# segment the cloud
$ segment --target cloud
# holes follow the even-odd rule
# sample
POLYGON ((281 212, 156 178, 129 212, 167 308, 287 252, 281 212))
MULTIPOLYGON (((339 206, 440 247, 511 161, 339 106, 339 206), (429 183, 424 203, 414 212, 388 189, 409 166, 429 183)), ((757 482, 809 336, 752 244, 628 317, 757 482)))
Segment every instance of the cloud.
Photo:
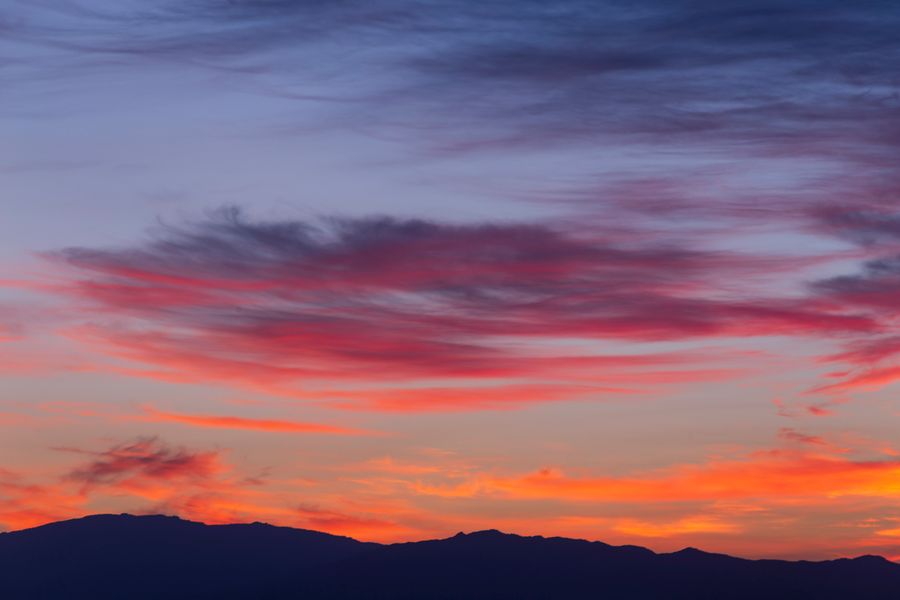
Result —
MULTIPOLYGON (((502 336, 643 341, 684 341, 718 336, 809 335, 844 341, 881 333, 895 291, 888 257, 878 255, 862 274, 822 280, 810 290, 788 289, 811 264, 827 271, 848 240, 870 253, 896 241, 898 219, 890 203, 900 186, 896 168, 896 11, 886 2, 841 3, 771 0, 749 7, 731 1, 711 7, 692 1, 634 3, 530 0, 485 6, 440 0, 230 2, 215 0, 111 3, 83 0, 51 5, 14 2, 0 12, 10 31, 17 77, 29 72, 35 85, 69 77, 90 88, 92 77, 146 72, 132 66, 162 64, 170 71, 212 69, 221 81, 304 103, 301 111, 317 124, 403 139, 451 151, 597 148, 598 158, 571 176, 554 154, 551 170, 521 179, 529 200, 576 207, 578 224, 446 223, 385 218, 259 223, 232 214, 164 231, 155 242, 117 250, 75 248, 59 255, 81 272, 76 291, 110 310, 111 318, 81 333, 123 357, 153 364, 153 377, 212 379, 278 388, 324 380, 515 379, 540 373, 545 390, 558 389, 559 377, 538 358, 497 343, 502 336), (761 257, 720 248, 767 244, 787 232, 794 238, 790 255, 761 257), (575 179, 575 193, 554 188, 575 179)), ((287 122, 279 135, 299 125, 287 122)))
POLYGON ((33 474, 0 470, 0 524, 15 529, 34 526, 57 520, 79 516, 96 509, 96 503, 114 496, 132 499, 131 511, 139 512, 154 512, 151 507, 158 508, 166 505, 186 514, 201 515, 203 506, 212 507, 228 498, 232 503, 248 496, 247 488, 229 474, 230 468, 222 462, 218 452, 195 452, 182 448, 173 448, 154 438, 141 438, 97 451, 74 448, 59 448, 65 452, 88 457, 87 461, 66 472, 35 482, 33 474))
POLYGON ((812 287, 819 296, 829 302, 842 305, 860 314, 867 313, 885 323, 884 334, 864 336, 847 342, 843 351, 823 358, 825 362, 848 362, 851 368, 833 375, 839 381, 824 384, 814 388, 813 392, 838 393, 860 390, 870 390, 879 389, 900 379, 900 367, 895 363, 899 348, 896 336, 890 335, 890 325, 895 321, 897 301, 900 296, 900 256, 891 254, 866 261, 855 274, 832 277, 815 282, 812 287))
POLYGON ((343 435, 367 435, 364 431, 355 429, 317 423, 267 419, 258 419, 230 416, 208 415, 196 415, 167 412, 145 407, 146 416, 140 418, 147 421, 164 423, 169 422, 183 424, 196 427, 210 428, 241 429, 268 432, 343 435))
POLYGON ((900 293, 900 255, 874 259, 864 263, 861 273, 836 277, 817 282, 816 287, 827 297, 848 305, 883 311, 891 311, 896 305, 896 301, 900 293))
POLYGON ((835 393, 855 391, 877 390, 900 380, 900 366, 890 366, 878 368, 863 368, 843 377, 840 381, 815 387, 811 392, 818 393, 835 393))
POLYGON ((298 525, 321 531, 327 531, 335 534, 346 535, 360 539, 370 539, 374 536, 380 537, 386 534, 396 535, 400 533, 409 532, 409 528, 390 520, 369 516, 361 516, 348 514, 314 505, 300 505, 296 510, 300 520, 298 525))
POLYGON ((900 462, 894 457, 871 460, 856 460, 827 451, 816 453, 803 450, 776 449, 756 452, 743 458, 728 460, 711 460, 703 464, 674 466, 640 476, 608 477, 570 476, 557 469, 547 468, 518 477, 482 476, 451 486, 417 485, 419 493, 450 497, 498 496, 523 500, 548 499, 577 502, 640 502, 644 503, 753 500, 776 502, 799 498, 809 502, 825 501, 830 498, 849 496, 895 498, 899 492, 894 482, 900 473, 900 462))
MULTIPOLYGON (((387 384, 452 378, 469 383, 470 390, 436 389, 434 385, 376 394, 367 405, 397 410, 408 396, 410 408, 432 396, 434 408, 460 406, 451 396, 468 396, 473 407, 493 405, 501 392, 483 383, 505 379, 510 398, 523 402, 606 393, 628 393, 635 382, 648 384, 715 377, 717 357, 706 353, 612 355, 564 350, 559 340, 691 341, 721 336, 806 335, 865 333, 877 330, 877 322, 864 315, 807 299, 737 295, 722 284, 736 278, 764 277, 775 258, 657 245, 652 240, 614 241, 557 226, 493 223, 468 225, 386 218, 251 222, 235 210, 224 210, 205 221, 164 229, 148 244, 113 250, 74 248, 47 255, 65 270, 69 293, 111 318, 71 332, 75 338, 100 345, 113 355, 161 367, 155 375, 163 378, 232 381, 305 397, 316 396, 315 387, 299 393, 294 385, 360 381, 387 384), (677 365, 695 359, 707 362, 701 371, 677 365)), ((335 389, 335 401, 352 394, 335 389)))
POLYGON ((819 207, 817 213, 822 222, 833 234, 841 236, 863 245, 870 246, 885 242, 900 242, 900 214, 890 210, 889 206, 867 206, 862 202, 862 206, 844 205, 828 205, 819 207))
POLYGON ((779 437, 787 441, 805 445, 827 445, 827 442, 821 437, 803 433, 793 428, 780 428, 778 432, 779 437))
POLYGON ((37 469, 31 472, 15 472, 0 468, 0 527, 18 529, 103 511, 125 511, 136 514, 175 514, 185 518, 213 524, 257 521, 261 520, 296 527, 304 527, 368 539, 398 539, 419 533, 416 523, 427 519, 424 512, 397 500, 390 501, 368 493, 364 486, 357 486, 354 500, 336 497, 305 481, 299 491, 291 480, 270 480, 266 477, 242 475, 234 465, 225 461, 224 452, 195 450, 171 446, 156 438, 139 438, 102 449, 62 448, 57 449, 87 459, 68 471, 37 469), (297 497, 301 494, 313 499, 298 504, 297 497))
POLYGON ((614 526, 614 530, 628 535, 653 538, 682 536, 699 533, 730 534, 740 533, 742 529, 738 524, 716 517, 699 515, 662 523, 632 519, 623 519, 614 526))
POLYGON ((4 303, 0 303, 0 310, 2 310, 4 315, 0 321, 0 342, 13 341, 17 341, 23 339, 25 327, 21 313, 18 307, 4 303))
POLYGON ((412 412, 516 409, 531 403, 542 403, 559 401, 593 399, 637 393, 624 388, 563 384, 509 384, 489 387, 431 387, 396 389, 376 389, 359 392, 331 392, 330 397, 338 401, 336 405, 351 409, 372 410, 387 412, 412 412))
POLYGON ((386 457, 339 467, 340 476, 317 481, 248 477, 217 453, 172 447, 159 440, 140 439, 97 450, 73 449, 83 464, 63 472, 14 473, 0 468, 0 524, 17 529, 98 511, 171 514, 211 523, 264 521, 369 539, 396 541, 449 535, 461 529, 494 526, 526 534, 565 535, 623 543, 633 542, 636 536, 653 540, 654 548, 663 549, 698 543, 713 550, 733 549, 756 556, 846 553, 848 548, 883 549, 896 526, 897 475, 900 470, 896 457, 883 453, 865 455, 829 444, 787 442, 786 448, 766 449, 614 475, 546 469, 519 474, 498 472, 497 467, 445 453, 424 452, 413 462, 386 457), (216 468, 184 467, 203 454, 216 454, 216 468), (783 537, 785 528, 804 533, 802 544, 783 537), (125 454, 124 464, 109 467, 125 454))
POLYGON ((479 5, 440 0, 424 3, 411 0, 230 2, 223 0, 154 3, 84 1, 48 6, 11 2, 0 17, 10 24, 10 40, 53 49, 55 54, 11 55, 46 78, 71 76, 68 70, 122 70, 134 63, 165 62, 230 72, 257 91, 329 103, 342 120, 377 130, 386 126, 431 131, 431 135, 469 149, 498 143, 540 145, 584 140, 709 144, 748 149, 780 145, 812 154, 831 153, 846 140, 866 140, 885 149, 897 136, 889 125, 896 114, 894 68, 899 51, 893 33, 899 19, 889 2, 869 1, 853 3, 771 0, 750 7, 732 1, 715 7, 691 1, 644 0, 627 6, 611 1, 564 0, 550 4, 536 0, 479 5))
POLYGON ((842 352, 825 358, 825 362, 849 362, 855 364, 873 364, 900 353, 900 336, 876 336, 869 338, 847 343, 842 352))
POLYGON ((68 453, 87 457, 86 461, 65 472, 47 477, 37 484, 24 475, 13 475, 0 470, 0 523, 15 528, 27 527, 65 518, 70 518, 111 506, 141 514, 170 513, 209 523, 223 523, 258 520, 262 518, 279 519, 290 513, 289 509, 280 507, 271 495, 260 489, 264 482, 258 477, 245 477, 238 474, 233 466, 224 461, 222 451, 198 451, 171 446, 156 438, 139 438, 100 450, 90 450, 79 448, 57 448, 68 453))
POLYGON ((120 485, 124 483, 140 484, 145 481, 202 480, 211 478, 222 470, 217 453, 213 452, 193 453, 181 448, 171 448, 162 444, 155 438, 143 438, 135 441, 115 446, 103 451, 97 452, 70 449, 66 450, 92 456, 90 462, 71 471, 68 476, 71 480, 83 483, 87 486, 102 485, 120 485))
POLYGON ((84 497, 76 492, 56 483, 34 483, 21 473, 11 471, 0 468, 0 527, 14 529, 26 528, 69 517, 84 511, 84 497))

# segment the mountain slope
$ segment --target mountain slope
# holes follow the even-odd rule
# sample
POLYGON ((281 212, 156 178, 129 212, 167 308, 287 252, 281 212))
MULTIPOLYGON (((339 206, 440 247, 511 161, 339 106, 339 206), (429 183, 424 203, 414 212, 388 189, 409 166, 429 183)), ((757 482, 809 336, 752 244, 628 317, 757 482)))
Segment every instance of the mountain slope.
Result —
POLYGON ((279 597, 323 564, 349 557, 372 546, 351 539, 311 531, 256 524, 210 526, 166 516, 97 515, 0 535, 0 597, 37 599, 124 598, 260 598, 279 597))
POLYGON ((522 537, 488 530, 443 540, 385 546, 374 552, 348 559, 331 568, 333 597, 412 599, 500 599, 607 599, 626 600, 661 599, 708 600, 781 599, 803 600, 900 599, 900 566, 877 556, 819 562, 753 561, 688 549, 669 554, 657 554, 647 549, 633 546, 616 547, 598 542, 560 538, 522 537), (340 573, 353 573, 352 578, 341 578, 340 573), (377 596, 366 592, 377 590, 377 596))
POLYGON ((0 595, 4 600, 85 599, 334 599, 519 599, 556 598, 619 600, 669 599, 734 599, 875 600, 900 598, 900 565, 873 556, 818 562, 752 561, 690 549, 662 555, 643 548, 561 538, 525 537, 488 530, 439 540, 388 545, 370 544, 317 532, 258 524, 212 526, 161 516, 98 515, 0 535, 0 595))

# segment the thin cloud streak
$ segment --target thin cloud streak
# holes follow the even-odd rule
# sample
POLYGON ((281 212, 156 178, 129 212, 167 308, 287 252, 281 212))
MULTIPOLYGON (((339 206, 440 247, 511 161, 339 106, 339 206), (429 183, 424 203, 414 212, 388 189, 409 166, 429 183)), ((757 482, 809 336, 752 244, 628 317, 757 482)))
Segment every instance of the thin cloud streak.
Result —
POLYGON ((644 477, 572 477, 557 469, 547 468, 518 477, 483 476, 448 487, 421 485, 416 488, 421 493, 450 497, 475 497, 483 494, 520 499, 548 499, 581 502, 643 502, 647 503, 734 500, 765 500, 773 502, 788 502, 793 498, 802 498, 809 502, 821 502, 834 497, 851 496, 895 498, 900 492, 894 482, 900 472, 900 462, 895 457, 875 460, 854 460, 830 454, 778 449, 766 452, 760 451, 741 460, 716 460, 700 465, 678 465, 644 477))
POLYGON ((318 423, 268 419, 260 419, 231 416, 184 414, 157 410, 151 407, 145 407, 145 416, 139 417, 143 421, 161 423, 175 423, 204 428, 241 429, 266 432, 336 435, 371 435, 374 433, 362 430, 318 423))

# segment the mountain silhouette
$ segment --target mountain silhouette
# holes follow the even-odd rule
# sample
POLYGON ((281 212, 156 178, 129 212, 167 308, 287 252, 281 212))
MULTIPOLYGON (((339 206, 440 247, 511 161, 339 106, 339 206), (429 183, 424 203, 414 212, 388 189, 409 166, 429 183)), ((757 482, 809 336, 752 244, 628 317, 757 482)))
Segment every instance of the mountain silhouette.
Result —
POLYGON ((159 599, 190 600, 363 599, 446 600, 467 599, 730 600, 758 599, 825 600, 875 600, 900 598, 900 565, 875 556, 815 562, 806 561, 748 560, 687 548, 675 553, 657 554, 645 548, 563 538, 525 537, 488 530, 438 540, 382 545, 306 530, 272 526, 261 523, 211 526, 166 516, 96 515, 0 535, 0 598, 6 600, 159 599))

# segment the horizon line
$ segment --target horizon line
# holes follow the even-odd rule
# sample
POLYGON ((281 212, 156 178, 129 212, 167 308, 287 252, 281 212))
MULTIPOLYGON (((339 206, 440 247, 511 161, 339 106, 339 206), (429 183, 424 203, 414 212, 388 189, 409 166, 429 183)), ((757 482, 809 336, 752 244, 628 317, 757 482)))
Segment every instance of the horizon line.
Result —
POLYGON ((752 562, 763 562, 768 561, 794 563, 819 563, 876 558, 892 564, 900 566, 899 562, 878 554, 866 554, 820 559, 749 558, 720 552, 714 552, 691 546, 686 546, 672 552, 659 552, 639 544, 611 544, 602 540, 554 535, 547 536, 542 534, 528 535, 492 528, 458 532, 444 537, 440 537, 391 542, 377 542, 358 539, 354 537, 318 530, 270 523, 263 521, 212 523, 186 518, 175 514, 153 513, 141 514, 123 513, 92 513, 70 518, 47 522, 42 524, 20 529, 0 531, 0 536, 26 532, 60 524, 86 520, 101 517, 125 517, 138 519, 157 518, 165 518, 210 527, 247 526, 260 526, 308 532, 352 540, 359 543, 388 547, 389 546, 449 540, 458 537, 490 533, 525 539, 564 540, 594 544, 601 544, 614 548, 640 548, 658 556, 673 555, 686 552, 697 552, 712 556, 720 556, 752 562))

